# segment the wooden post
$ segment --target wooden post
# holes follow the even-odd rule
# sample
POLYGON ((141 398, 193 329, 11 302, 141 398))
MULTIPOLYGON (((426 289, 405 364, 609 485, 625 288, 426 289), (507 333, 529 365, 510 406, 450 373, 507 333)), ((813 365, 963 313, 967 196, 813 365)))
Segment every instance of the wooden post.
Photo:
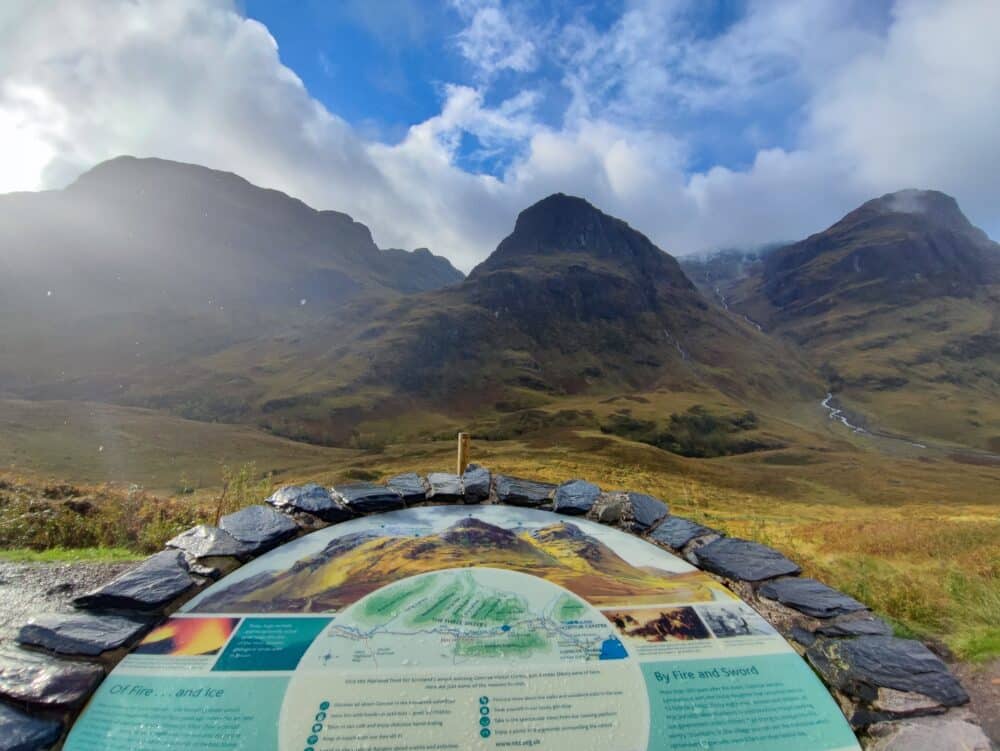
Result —
POLYGON ((457 470, 456 474, 461 475, 463 474, 468 463, 469 454, 470 434, 463 432, 458 432, 458 439, 457 462, 457 470))

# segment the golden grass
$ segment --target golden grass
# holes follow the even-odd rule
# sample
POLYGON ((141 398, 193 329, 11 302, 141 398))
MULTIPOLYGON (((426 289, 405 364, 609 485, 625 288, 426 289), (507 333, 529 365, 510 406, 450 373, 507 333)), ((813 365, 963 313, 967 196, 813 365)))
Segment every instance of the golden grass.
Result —
MULTIPOLYGON (((496 471, 556 482, 581 476, 605 488, 647 491, 669 502, 673 511, 743 537, 773 545, 803 565, 806 572, 863 600, 904 632, 939 640, 964 657, 978 659, 1000 654, 1000 520, 1000 466, 959 464, 943 451, 922 451, 852 435, 827 420, 818 405, 790 406, 781 416, 762 414, 763 427, 789 444, 785 450, 711 459, 689 459, 587 428, 565 427, 539 430, 514 440, 472 442, 472 459, 496 471)), ((238 498, 220 499, 227 510, 260 500, 272 485, 309 481, 333 484, 347 480, 382 479, 399 472, 448 470, 454 467, 454 433, 463 425, 434 414, 422 414, 417 425, 373 424, 364 427, 374 443, 363 449, 330 449, 277 439, 251 427, 197 423, 143 410, 87 405, 97 413, 107 448, 128 460, 106 465, 90 456, 95 437, 71 404, 19 404, 13 414, 6 403, 0 440, 0 458, 20 469, 0 480, 24 488, 0 503, 0 547, 119 547, 142 552, 154 550, 173 534, 194 523, 214 521, 225 467, 256 461, 256 469, 238 483, 238 498), (44 485, 68 478, 97 510, 84 518, 61 499, 44 499, 44 485), (419 429, 420 438, 408 437, 402 428, 419 429)), ((642 399, 562 399, 543 408, 591 410, 598 417, 627 406, 639 417, 669 414, 704 400, 697 394, 649 393, 642 399)))

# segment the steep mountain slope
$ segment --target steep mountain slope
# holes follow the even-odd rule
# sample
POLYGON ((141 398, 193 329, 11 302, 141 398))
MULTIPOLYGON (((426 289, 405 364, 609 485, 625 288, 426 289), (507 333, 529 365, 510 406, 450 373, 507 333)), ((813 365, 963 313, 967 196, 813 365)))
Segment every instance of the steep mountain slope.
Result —
POLYGON ((896 431, 922 439, 940 439, 997 451, 1000 447, 1000 281, 1000 247, 967 220, 952 197, 936 191, 905 190, 869 201, 823 232, 770 253, 745 278, 733 280, 720 288, 730 307, 804 348, 843 403, 861 414, 871 427, 896 431))
POLYGON ((460 277, 447 262, 422 249, 411 253, 376 248, 366 227, 337 212, 318 212, 278 192, 262 190, 235 176, 189 165, 124 158, 97 167, 65 191, 0 198, 0 237, 5 246, 0 324, 0 392, 36 399, 85 399, 168 410, 189 418, 257 423, 288 437, 344 446, 363 420, 389 419, 408 427, 415 411, 463 418, 581 395, 593 398, 637 390, 682 392, 720 404, 751 404, 819 400, 823 386, 790 348, 707 302, 673 259, 634 229, 578 198, 554 194, 520 213, 512 232, 468 278, 429 292, 460 277))
POLYGON ((65 190, 0 196, 0 241, 4 250, 4 301, 36 299, 53 290, 49 304, 71 305, 79 311, 178 309, 192 304, 202 308, 251 302, 257 306, 299 306, 302 299, 328 309, 365 292, 434 290, 463 278, 445 259, 432 256, 426 249, 412 254, 397 250, 379 251, 367 227, 336 211, 318 211, 280 192, 259 188, 235 175, 198 166, 161 160, 122 157, 97 165, 65 190))
POLYGON ((733 317, 721 314, 706 302, 673 259, 624 222, 604 214, 582 199, 556 194, 520 213, 513 232, 460 284, 430 295, 418 295, 395 302, 377 311, 363 311, 371 324, 353 336, 340 351, 362 353, 368 365, 363 377, 368 383, 386 383, 405 393, 445 397, 522 389, 551 394, 577 393, 593 389, 692 385, 724 389, 735 394, 754 395, 786 389, 809 391, 810 383, 788 352, 733 317))
POLYGON ((684 256, 678 260, 683 271, 703 294, 710 299, 714 299, 724 308, 728 309, 728 300, 722 292, 735 282, 760 273, 764 257, 774 250, 784 246, 783 245, 766 245, 756 249, 724 249, 708 253, 684 256))
POLYGON ((905 305, 930 297, 972 297, 985 285, 1000 282, 1000 247, 966 219, 953 198, 937 191, 904 190, 869 201, 826 230, 771 254, 764 260, 762 294, 775 309, 775 324, 822 314, 836 307, 850 304, 905 305))
POLYGON ((399 417, 420 409, 466 418, 498 410, 509 412, 575 395, 601 396, 626 391, 657 389, 702 394, 705 398, 758 402, 820 400, 823 386, 789 347, 758 332, 753 326, 708 304, 673 259, 628 225, 599 211, 584 200, 556 194, 521 212, 510 236, 461 283, 445 289, 384 302, 356 301, 318 325, 305 325, 283 335, 240 345, 211 360, 211 373, 193 374, 184 381, 189 388, 206 391, 206 376, 216 383, 248 375, 256 379, 242 391, 243 402, 259 405, 258 419, 281 434, 341 444, 356 423, 365 420, 390 420, 402 430, 411 422, 399 417))
POLYGON ((315 210, 280 192, 258 188, 236 175, 164 160, 122 157, 98 165, 63 191, 0 195, 0 347, 6 354, 0 366, 0 389, 44 389, 61 380, 91 383, 91 396, 107 397, 108 378, 126 376, 140 365, 162 365, 215 352, 232 343, 293 323, 324 316, 352 299, 435 289, 460 281, 463 276, 445 260, 426 251, 378 250, 367 227, 338 212, 315 210))

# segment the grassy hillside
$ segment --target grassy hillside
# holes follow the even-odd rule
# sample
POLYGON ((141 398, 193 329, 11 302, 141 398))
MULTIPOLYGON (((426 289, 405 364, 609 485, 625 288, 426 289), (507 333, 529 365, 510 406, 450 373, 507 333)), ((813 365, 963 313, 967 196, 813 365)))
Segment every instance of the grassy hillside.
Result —
MULTIPOLYGON (((938 449, 921 450, 903 443, 853 434, 827 418, 819 404, 792 406, 782 415, 760 412, 752 434, 779 441, 786 447, 715 458, 687 457, 600 429, 603 422, 624 410, 637 421, 664 421, 699 404, 717 415, 733 414, 736 404, 708 400, 704 393, 647 392, 600 397, 568 397, 517 411, 494 412, 491 418, 475 425, 472 458, 496 470, 555 482, 581 476, 608 488, 626 488, 653 493, 667 500, 676 511, 727 531, 773 544, 804 564, 807 571, 861 598, 895 622, 901 630, 940 640, 964 656, 983 657, 1000 653, 1000 554, 995 543, 1000 534, 999 466, 938 449)), ((6 466, 21 466, 19 476, 8 473, 3 482, 19 487, 18 502, 0 505, 0 530, 7 530, 31 508, 55 508, 73 533, 47 543, 67 546, 67 538, 85 540, 84 545, 151 549, 184 526, 215 517, 225 465, 255 461, 254 474, 225 504, 258 501, 275 484, 309 480, 332 483, 350 478, 382 479, 399 472, 450 469, 454 460, 454 432, 470 426, 433 412, 422 417, 420 434, 398 442, 392 420, 363 422, 366 449, 330 449, 279 439, 249 427, 191 422, 155 412, 117 407, 0 401, 0 453, 6 466), (118 520, 142 507, 153 513, 131 538, 119 534, 118 520), (91 498, 98 511, 81 521, 66 501, 80 496, 91 498), (78 494, 48 499, 44 491, 63 480, 81 484, 78 494), (145 490, 129 489, 127 483, 144 484, 145 490)), ((31 542, 7 536, 4 546, 20 548, 31 542)))
POLYGON ((0 467, 35 477, 84 484, 116 483, 138 485, 155 494, 172 495, 187 487, 195 491, 216 489, 221 481, 221 467, 254 461, 262 474, 269 474, 278 479, 290 475, 301 476, 324 470, 333 463, 345 463, 354 452, 292 442, 248 427, 186 420, 151 410, 120 407, 104 404, 61 401, 40 402, 0 399, 0 467))
POLYGON ((728 313, 756 321, 767 333, 788 341, 809 361, 857 424, 874 431, 901 435, 920 443, 938 443, 985 452, 1000 453, 1000 246, 967 221, 954 199, 934 191, 904 191, 869 201, 824 231, 761 256, 725 254, 688 266, 700 283, 728 313))
POLYGON ((1000 454, 1000 286, 990 285, 967 297, 935 297, 901 306, 846 303, 805 319, 780 320, 754 289, 760 281, 752 278, 723 287, 732 309, 764 323, 769 332, 799 345, 840 400, 858 418, 853 421, 874 430, 900 434, 925 443, 942 442, 1000 454))

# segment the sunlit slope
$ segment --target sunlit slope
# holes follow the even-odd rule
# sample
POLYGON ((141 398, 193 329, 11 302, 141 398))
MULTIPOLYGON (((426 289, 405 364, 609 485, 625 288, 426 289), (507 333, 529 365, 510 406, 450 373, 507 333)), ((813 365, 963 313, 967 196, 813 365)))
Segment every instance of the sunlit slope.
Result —
POLYGON ((942 441, 996 452, 1000 446, 1000 247, 967 221, 952 198, 933 191, 901 191, 866 203, 828 229, 801 242, 770 252, 762 261, 749 266, 749 277, 732 276, 719 285, 731 309, 761 323, 767 331, 794 343, 809 356, 831 390, 871 428, 908 435, 915 440, 942 441))

